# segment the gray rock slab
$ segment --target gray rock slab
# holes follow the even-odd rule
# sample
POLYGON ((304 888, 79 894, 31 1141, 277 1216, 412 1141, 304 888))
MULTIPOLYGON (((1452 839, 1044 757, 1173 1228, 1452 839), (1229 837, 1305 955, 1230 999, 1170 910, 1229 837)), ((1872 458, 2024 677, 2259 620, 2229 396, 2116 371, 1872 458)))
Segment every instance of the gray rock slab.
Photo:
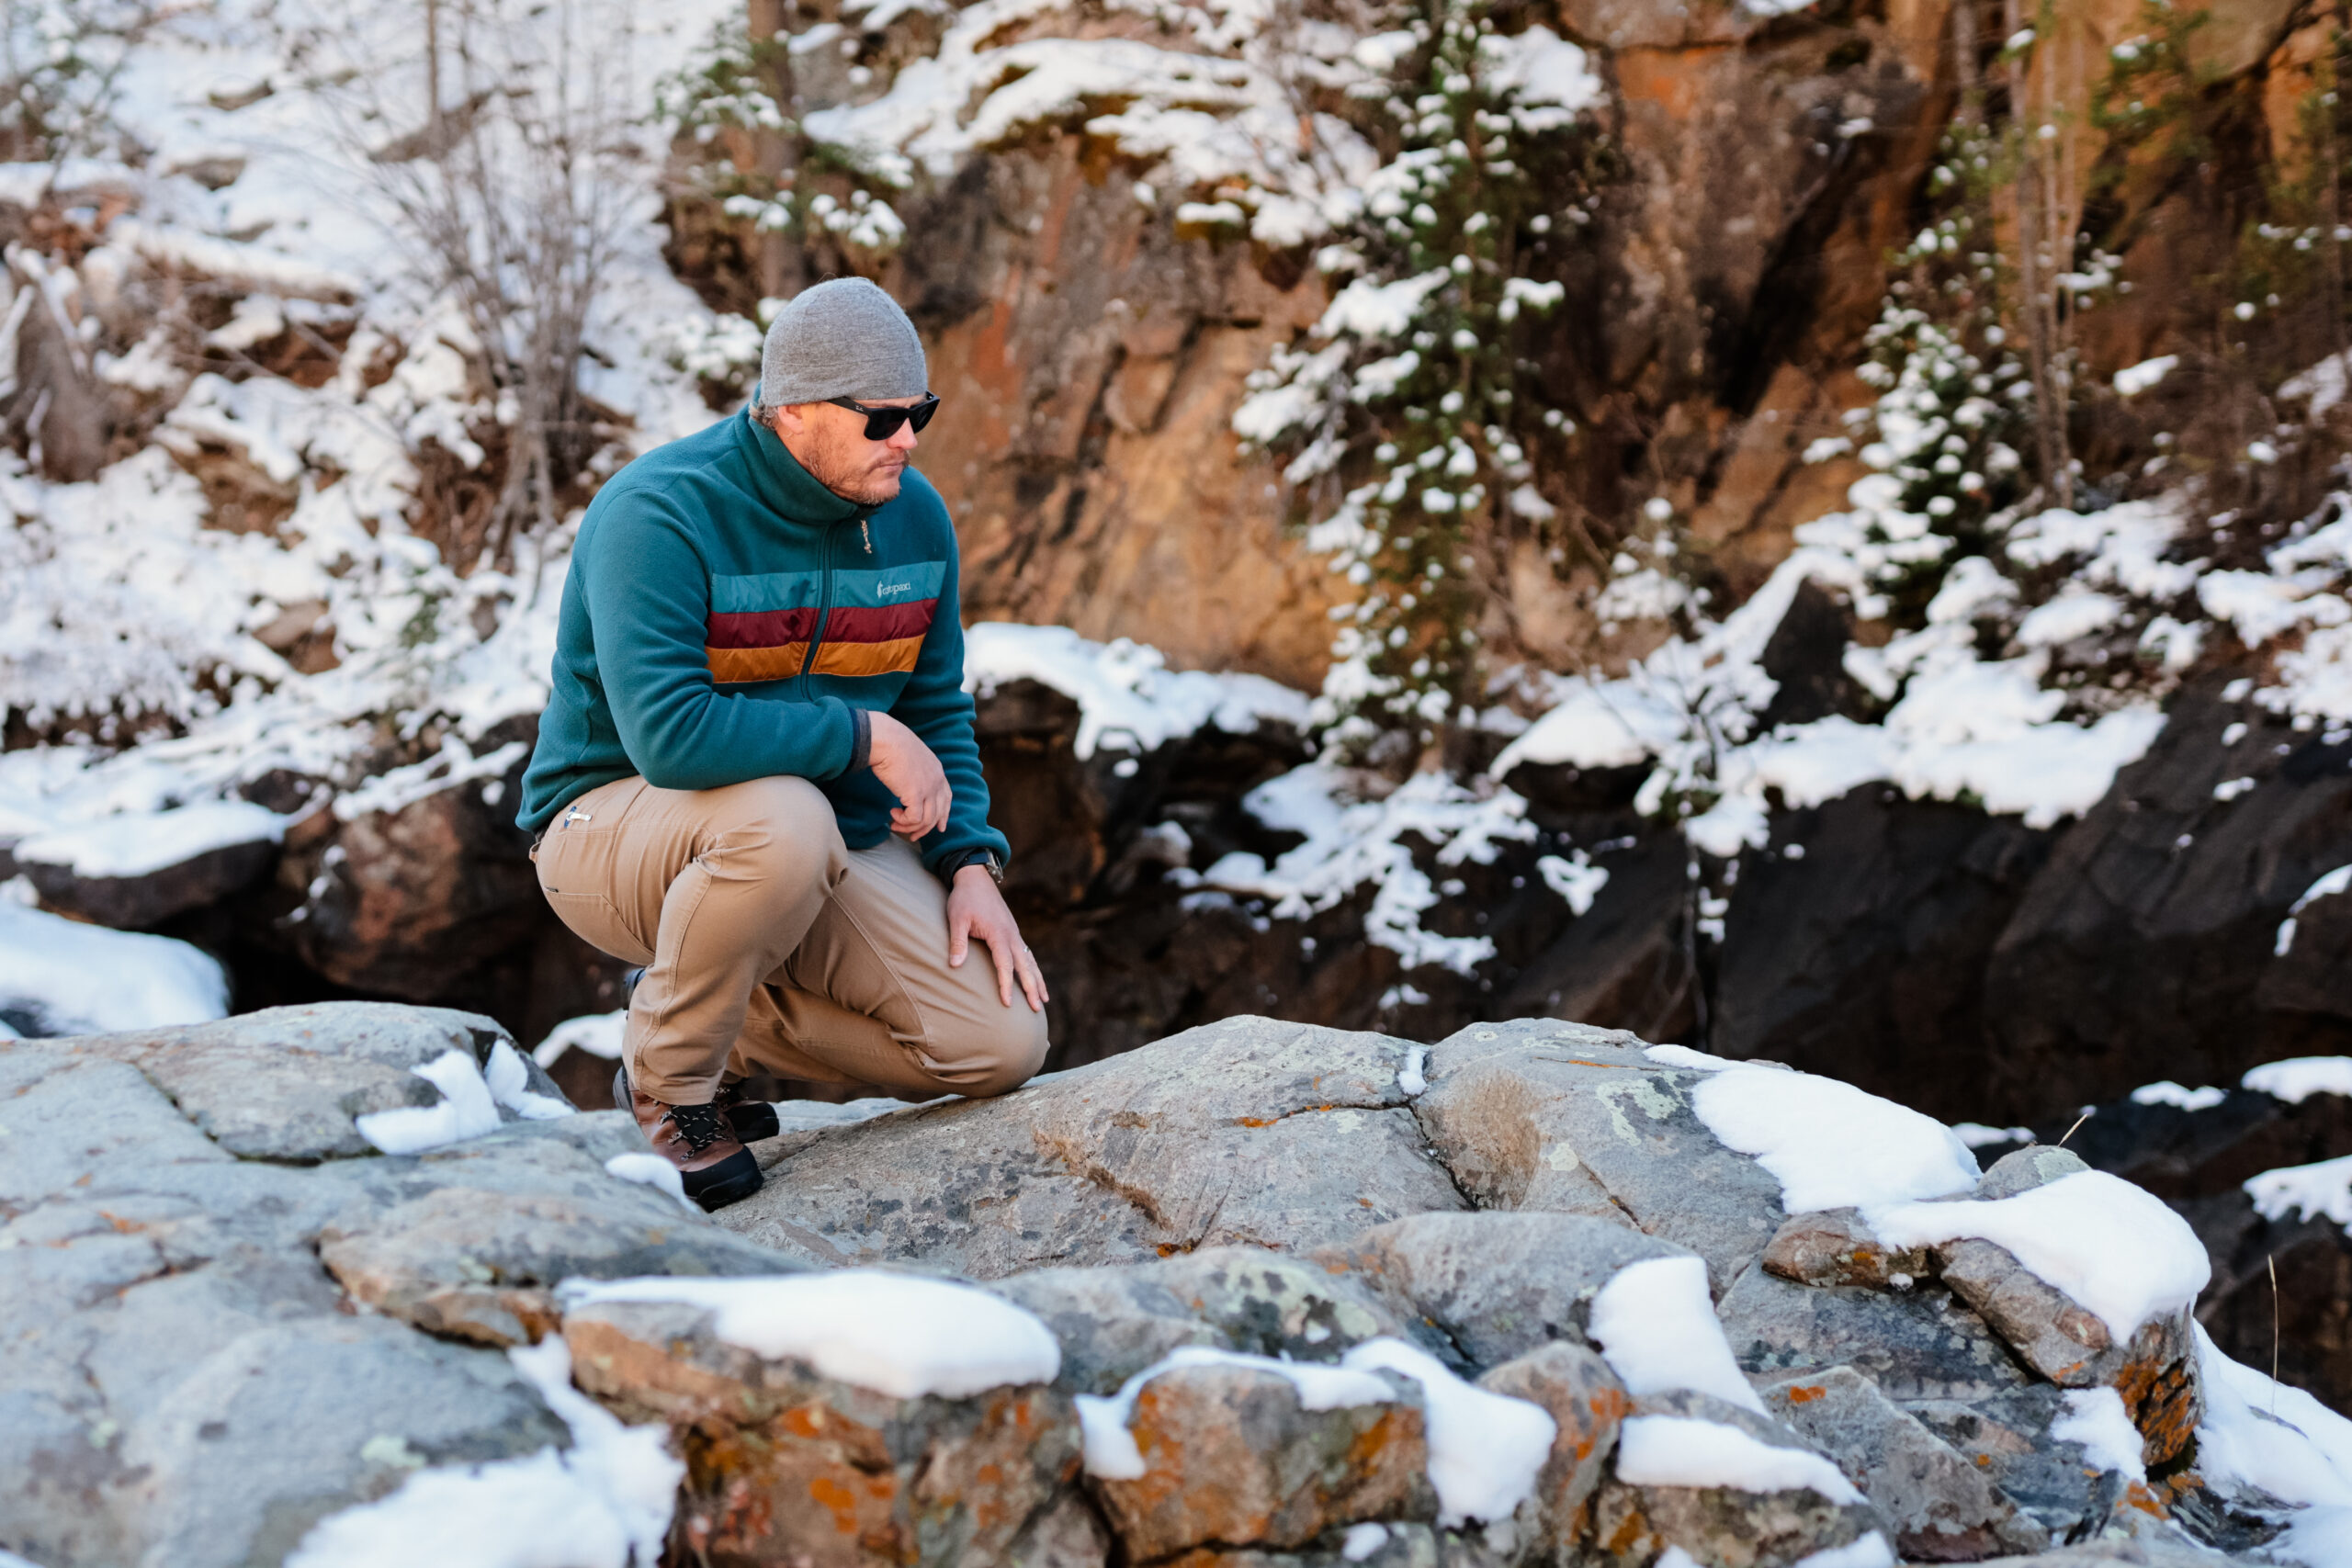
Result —
POLYGON ((1333 1361, 1359 1342, 1384 1336, 1427 1339, 1354 1280, 1317 1263, 1251 1248, 1213 1248, 1131 1267, 1039 1270, 998 1280, 988 1288, 1040 1317, 1059 1341, 1063 1354, 1058 1384, 1074 1393, 1106 1393, 1177 1348, 1200 1345, 1303 1361, 1333 1361))
POLYGON ((495 1346, 537 1342, 557 1321, 551 1289, 568 1277, 610 1279, 639 1275, 747 1275, 793 1273, 812 1266, 804 1255, 784 1253, 742 1239, 656 1188, 614 1177, 605 1168, 607 1151, 644 1150, 631 1118, 614 1112, 513 1124, 499 1133, 415 1156, 388 1157, 351 1165, 356 1195, 317 1231, 319 1259, 354 1298, 424 1330, 495 1346))
POLYGON ((420 1467, 503 1458, 569 1441, 566 1430, 502 1354, 428 1337, 354 1300, 320 1262, 319 1240, 339 1224, 429 1275, 505 1258, 492 1241, 538 1258, 547 1271, 707 1267, 772 1271, 793 1267, 653 1190, 610 1176, 603 1160, 643 1143, 625 1116, 581 1116, 525 1123, 424 1156, 306 1159, 343 1150, 353 1106, 334 1099, 371 1071, 397 1075, 453 1047, 479 1053, 505 1036, 463 1014, 372 1007, 305 1010, 141 1036, 0 1043, 0 1541, 49 1568, 206 1568, 279 1562, 320 1517, 389 1493, 420 1467), (286 1129, 254 1123, 271 1107, 288 1114, 286 1129))
POLYGON ((1646 1234, 1688 1248, 1707 1259, 1712 1287, 1719 1295, 1764 1248, 1784 1219, 1778 1180, 1747 1157, 1722 1145, 1691 1111, 1689 1090, 1703 1075, 1652 1063, 1634 1036, 1544 1019, 1471 1026, 1434 1046, 1428 1073, 1431 1087, 1414 1107, 1439 1156, 1478 1207, 1623 1217, 1646 1234))
MULTIPOLYGON (((456 1048, 484 1063, 495 1043, 512 1039, 489 1018, 454 1010, 380 1003, 338 1002, 273 1009, 199 1025, 47 1042, 71 1055, 125 1063, 148 1076, 195 1124, 230 1153, 245 1157, 302 1162, 376 1154, 354 1124, 357 1115, 408 1105, 437 1104, 441 1091, 410 1071, 456 1048)), ((540 1068, 523 1055, 532 1090, 553 1099, 564 1098, 540 1068)))
POLYGON ((764 1190, 718 1213, 719 1223, 765 1245, 803 1247, 831 1262, 914 1261, 986 1280, 1050 1265, 1122 1264, 1202 1247, 1240 1245, 1287 1252, 1310 1248, 1406 1214, 1469 1206, 1427 1147, 1396 1079, 1408 1047, 1386 1037, 1239 1017, 1071 1071, 994 1100, 934 1102, 826 1133, 771 1168, 764 1190))
POLYGON ((1743 1273, 1718 1303, 1718 1314, 1736 1361, 1753 1378, 1850 1365, 1897 1402, 1917 1399, 1977 1400, 2038 1382, 1973 1311, 1939 1285, 1925 1282, 1904 1293, 1858 1287, 1812 1288, 1779 1278, 1758 1266, 1743 1273))
POLYGON ((1489 1369, 1557 1339, 1584 1345, 1592 1296, 1623 1266, 1644 1258, 1690 1255, 1685 1249, 1643 1234, 1623 1219, 1530 1212, 1419 1214, 1377 1226, 1346 1243, 1317 1250, 1316 1260, 1351 1273, 1380 1293, 1402 1319, 1425 1323, 1469 1366, 1489 1369))
MULTIPOLYGON (((1631 1483, 1613 1474, 1593 1495, 1590 1562, 1630 1568, 1653 1563, 1668 1547, 1678 1547, 1698 1562, 1752 1568, 1790 1568, 1816 1552, 1849 1545, 1874 1530, 1893 1540, 1885 1517, 1870 1502, 1841 1503, 1806 1487, 1773 1492, 1751 1492, 1733 1487, 1698 1487, 1631 1483)), ((1680 1416, 1733 1427, 1770 1447, 1818 1453, 1805 1438, 1778 1421, 1701 1393, 1676 1391, 1636 1397, 1629 1416, 1680 1416)))
POLYGON ((2048 1427, 2065 1410, 2062 1390, 2040 1382, 1974 1401, 1936 1400, 1901 1401, 1905 1409, 1992 1480, 2023 1514, 2042 1527, 2054 1542, 2087 1536, 2110 1517, 2125 1485, 2118 1474, 2086 1462, 2079 1445, 2051 1439, 2048 1427))
POLYGON ((1897 1552, 1904 1558, 1937 1562, 1970 1561, 2005 1551, 2034 1551, 2051 1544, 2046 1529, 2018 1511, 1975 1465, 1881 1393, 1876 1385, 1849 1366, 1797 1374, 1758 1385, 1768 1408, 1829 1458, 1889 1519, 1897 1552))

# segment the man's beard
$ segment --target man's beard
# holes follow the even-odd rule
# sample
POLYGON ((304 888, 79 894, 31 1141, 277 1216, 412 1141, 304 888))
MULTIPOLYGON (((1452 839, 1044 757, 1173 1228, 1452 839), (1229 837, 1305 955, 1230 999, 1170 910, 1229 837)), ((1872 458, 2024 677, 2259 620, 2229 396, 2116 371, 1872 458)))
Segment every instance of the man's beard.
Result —
POLYGON ((897 497, 905 466, 903 462, 886 466, 877 473, 875 464, 839 450, 828 451, 821 447, 811 452, 804 466, 818 481, 842 499, 861 505, 876 505, 897 497))

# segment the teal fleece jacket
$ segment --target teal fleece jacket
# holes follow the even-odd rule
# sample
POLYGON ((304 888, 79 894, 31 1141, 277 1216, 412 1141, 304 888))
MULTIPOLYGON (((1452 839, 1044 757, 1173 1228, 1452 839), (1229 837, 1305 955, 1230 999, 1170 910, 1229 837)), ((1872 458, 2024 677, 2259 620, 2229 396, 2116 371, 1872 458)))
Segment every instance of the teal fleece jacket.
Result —
POLYGON ((938 493, 910 468, 898 497, 876 508, 844 501, 809 476, 768 428, 739 414, 638 458, 604 485, 582 519, 560 605, 549 702, 524 781, 519 826, 537 834, 581 793, 633 773, 659 787, 697 791, 777 774, 808 778, 829 795, 847 846, 862 850, 884 840, 895 799, 866 765, 869 711, 889 712, 937 754, 954 796, 949 822, 917 845, 928 868, 944 876, 981 851, 1005 859, 1007 840, 991 828, 963 671, 957 540, 938 493))

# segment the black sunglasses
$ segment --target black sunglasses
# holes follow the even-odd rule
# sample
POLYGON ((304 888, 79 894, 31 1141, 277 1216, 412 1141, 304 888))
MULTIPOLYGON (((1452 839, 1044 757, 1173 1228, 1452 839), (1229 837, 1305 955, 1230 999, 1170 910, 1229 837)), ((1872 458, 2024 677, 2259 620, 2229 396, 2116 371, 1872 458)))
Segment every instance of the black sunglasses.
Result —
POLYGON ((864 433, 866 439, 875 442, 887 441, 895 435, 901 424, 910 424, 918 434, 925 428, 938 407, 940 400, 935 394, 926 392, 921 401, 909 406, 871 406, 846 397, 825 400, 830 403, 863 414, 866 421, 864 433))

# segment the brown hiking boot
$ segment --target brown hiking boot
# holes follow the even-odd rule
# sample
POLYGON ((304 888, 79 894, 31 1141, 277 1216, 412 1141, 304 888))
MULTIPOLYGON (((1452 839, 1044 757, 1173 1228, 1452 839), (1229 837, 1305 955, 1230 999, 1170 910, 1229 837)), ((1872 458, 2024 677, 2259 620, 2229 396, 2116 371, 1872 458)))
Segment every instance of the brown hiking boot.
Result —
MULTIPOLYGON (((777 1136, 780 1131, 780 1120, 773 1105, 742 1098, 742 1078, 723 1080, 712 1102, 726 1114, 737 1138, 746 1144, 777 1136)), ((623 976, 625 1010, 633 1004, 634 994, 646 971, 642 966, 627 970, 623 976)), ((615 1096, 616 1106, 631 1103, 624 1066, 616 1070, 615 1096)))
POLYGON ((746 1144, 777 1136, 780 1131, 780 1120, 774 1104, 743 1099, 743 1079, 723 1080, 713 1101, 728 1117, 737 1138, 746 1144))
POLYGON ((616 1100, 628 1106, 652 1150, 679 1170, 686 1197, 711 1212, 748 1197, 761 1188, 764 1177, 755 1158, 734 1134, 725 1111, 718 1105, 669 1106, 634 1090, 623 1070, 616 1073, 616 1100))

